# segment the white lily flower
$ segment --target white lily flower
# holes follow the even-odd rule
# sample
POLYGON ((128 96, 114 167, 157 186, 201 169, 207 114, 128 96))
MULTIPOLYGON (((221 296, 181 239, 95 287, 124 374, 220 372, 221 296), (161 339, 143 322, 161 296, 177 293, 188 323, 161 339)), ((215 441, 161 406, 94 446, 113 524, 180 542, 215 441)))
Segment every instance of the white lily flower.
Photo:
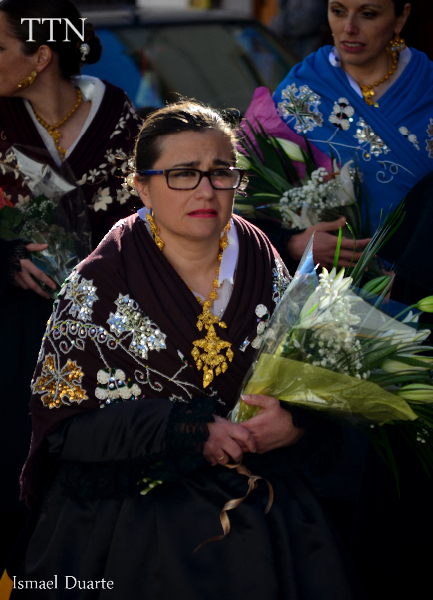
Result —
POLYGON ((341 185, 339 189, 336 192, 336 196, 340 201, 342 205, 349 205, 355 203, 356 201, 354 186, 350 173, 350 167, 353 162, 353 160, 347 162, 342 166, 341 171, 337 165, 335 160, 334 163, 334 173, 337 174, 339 180, 341 185))
POLYGON ((410 311, 403 320, 402 322, 405 323, 418 323, 419 321, 419 319, 420 313, 413 313, 413 311, 410 311))

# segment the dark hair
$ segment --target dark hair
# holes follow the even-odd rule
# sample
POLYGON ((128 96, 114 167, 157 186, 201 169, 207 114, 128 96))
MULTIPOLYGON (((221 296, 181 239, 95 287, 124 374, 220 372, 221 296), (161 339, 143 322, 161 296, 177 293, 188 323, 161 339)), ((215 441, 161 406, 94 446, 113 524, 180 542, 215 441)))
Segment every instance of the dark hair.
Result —
POLYGON ((21 19, 27 18, 50 19, 68 19, 78 31, 82 31, 81 15, 71 0, 43 0, 39 1, 33 0, 3 0, 0 4, 0 11, 6 14, 8 22, 15 37, 22 42, 24 54, 33 55, 41 45, 47 45, 58 55, 61 74, 66 80, 80 73, 81 66, 86 63, 93 64, 97 62, 101 55, 102 47, 99 39, 95 34, 93 26, 86 23, 84 30, 84 41, 68 26, 68 34, 69 42, 65 41, 65 22, 47 21, 43 24, 33 21, 33 36, 34 42, 29 42, 29 20, 21 24, 21 19), (90 50, 83 63, 80 48, 82 43, 88 44, 90 50), (51 38, 50 29, 52 24, 55 42, 47 41, 51 38))
POLYGON ((210 130, 219 132, 226 136, 231 143, 234 161, 236 157, 236 136, 234 130, 222 113, 193 100, 183 100, 156 110, 148 115, 142 127, 135 146, 135 171, 151 169, 160 156, 161 149, 160 139, 164 137, 185 132, 204 132, 210 130))

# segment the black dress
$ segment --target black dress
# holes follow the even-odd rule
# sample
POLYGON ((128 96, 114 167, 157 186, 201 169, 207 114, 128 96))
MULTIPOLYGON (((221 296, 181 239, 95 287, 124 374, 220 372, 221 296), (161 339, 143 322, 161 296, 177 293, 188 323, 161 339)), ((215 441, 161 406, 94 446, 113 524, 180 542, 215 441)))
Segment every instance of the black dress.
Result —
MULTIPOLYGON (((224 466, 211 467, 201 454, 214 413, 224 416, 234 403, 240 385, 255 353, 244 341, 257 337, 256 305, 273 309, 288 278, 277 255, 262 232, 235 216, 239 242, 239 257, 233 292, 223 317, 228 327, 217 334, 232 344, 234 357, 227 370, 203 391, 201 374, 188 358, 194 338, 201 337, 194 324, 201 309, 193 295, 157 248, 140 219, 131 216, 114 229, 67 283, 49 324, 33 382, 32 408, 34 425, 33 446, 24 474, 24 491, 30 499, 40 489, 28 542, 16 551, 7 573, 17 583, 10 598, 76 599, 104 599, 145 598, 151 600, 194 599, 351 600, 365 597, 343 548, 309 486, 297 469, 303 456, 315 447, 309 431, 297 445, 258 455, 245 455, 245 464, 252 474, 262 476, 272 485, 274 497, 269 513, 265 514, 270 491, 264 479, 235 509, 228 511, 232 529, 223 539, 208 541, 222 533, 220 514, 227 501, 244 497, 248 488, 248 477, 224 466), (160 350, 149 348, 146 357, 139 356, 131 344, 137 321, 148 318, 147 325, 159 340, 166 336, 160 350), (124 401, 108 402, 130 380, 140 389, 124 401), (73 390, 59 392, 52 373, 66 377, 73 368, 73 390), (137 482, 144 477, 161 482, 144 496, 139 493, 147 484, 137 482), (104 376, 104 364, 109 365, 113 381, 104 376), (46 581, 57 581, 57 589, 46 589, 46 581), (112 582, 112 589, 101 589, 102 581, 112 582), (37 588, 25 589, 26 582, 36 582, 37 588), (75 293, 86 288, 84 297, 75 293)), ((316 444, 314 452, 324 451, 316 444)))

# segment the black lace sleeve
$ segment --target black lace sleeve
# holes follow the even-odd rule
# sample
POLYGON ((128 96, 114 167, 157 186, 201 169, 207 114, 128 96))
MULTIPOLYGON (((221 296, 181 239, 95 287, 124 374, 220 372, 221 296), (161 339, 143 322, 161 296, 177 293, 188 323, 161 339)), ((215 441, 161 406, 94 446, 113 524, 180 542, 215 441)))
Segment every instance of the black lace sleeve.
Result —
POLYGON ((48 438, 50 453, 58 456, 59 476, 67 496, 85 498, 122 497, 140 492, 139 482, 145 478, 160 481, 173 481, 204 464, 203 447, 209 436, 207 424, 214 421, 213 414, 216 402, 213 398, 194 399, 194 404, 182 403, 173 403, 167 400, 145 400, 145 407, 138 402, 115 405, 101 411, 94 411, 75 417, 48 438))

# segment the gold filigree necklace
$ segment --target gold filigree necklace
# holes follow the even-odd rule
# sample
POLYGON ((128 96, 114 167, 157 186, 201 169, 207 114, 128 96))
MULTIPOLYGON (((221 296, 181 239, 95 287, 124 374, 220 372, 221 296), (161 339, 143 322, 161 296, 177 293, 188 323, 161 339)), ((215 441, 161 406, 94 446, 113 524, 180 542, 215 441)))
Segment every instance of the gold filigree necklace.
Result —
POLYGON ((59 143, 61 137, 61 133, 57 130, 66 123, 72 116, 77 110, 82 102, 83 96, 81 90, 77 88, 77 102, 69 113, 57 123, 53 125, 47 124, 36 112, 32 106, 33 111, 37 120, 47 131, 53 140, 60 157, 60 158, 63 163, 67 150, 67 149, 61 147, 59 143))
MULTIPOLYGON (((215 324, 225 329, 227 325, 211 312, 210 308, 213 300, 214 302, 218 297, 217 289, 219 284, 219 278, 220 266, 224 249, 229 245, 227 233, 230 229, 230 222, 224 229, 224 233, 219 242, 218 265, 216 272, 217 277, 212 281, 213 289, 209 294, 209 300, 204 300, 202 313, 198 317, 196 326, 201 332, 205 327, 206 331, 206 335, 204 339, 200 339, 193 342, 194 347, 191 353, 196 363, 198 370, 203 369, 203 387, 205 388, 213 381, 214 377, 224 373, 228 368, 227 359, 230 363, 235 355, 231 349, 231 343, 220 339, 216 334, 215 324), (226 348, 226 355, 219 353, 226 348), (200 352, 199 348, 204 351, 200 352)), ((201 299, 196 297, 199 303, 201 304, 201 299)))
MULTIPOLYGON (((211 312, 210 308, 212 304, 218 297, 217 289, 219 285, 219 278, 220 266, 224 249, 229 245, 227 233, 230 229, 230 223, 228 223, 219 242, 218 265, 216 271, 216 278, 212 281, 213 289, 209 294, 209 300, 204 300, 202 312, 198 317, 196 325, 199 331, 206 330, 206 336, 202 339, 193 341, 193 348, 191 353, 196 363, 198 370, 203 369, 203 387, 205 388, 213 381, 214 377, 224 373, 228 368, 227 359, 230 363, 235 355, 231 349, 231 343, 220 339, 217 335, 214 325, 218 325, 222 328, 226 329, 227 325, 211 312), (225 355, 220 352, 225 349, 227 350, 225 355)), ((151 215, 149 213, 145 216, 149 223, 154 240, 161 252, 165 244, 159 235, 159 230, 155 224, 151 215)), ((202 303, 201 299, 195 296, 200 305, 202 303)))

